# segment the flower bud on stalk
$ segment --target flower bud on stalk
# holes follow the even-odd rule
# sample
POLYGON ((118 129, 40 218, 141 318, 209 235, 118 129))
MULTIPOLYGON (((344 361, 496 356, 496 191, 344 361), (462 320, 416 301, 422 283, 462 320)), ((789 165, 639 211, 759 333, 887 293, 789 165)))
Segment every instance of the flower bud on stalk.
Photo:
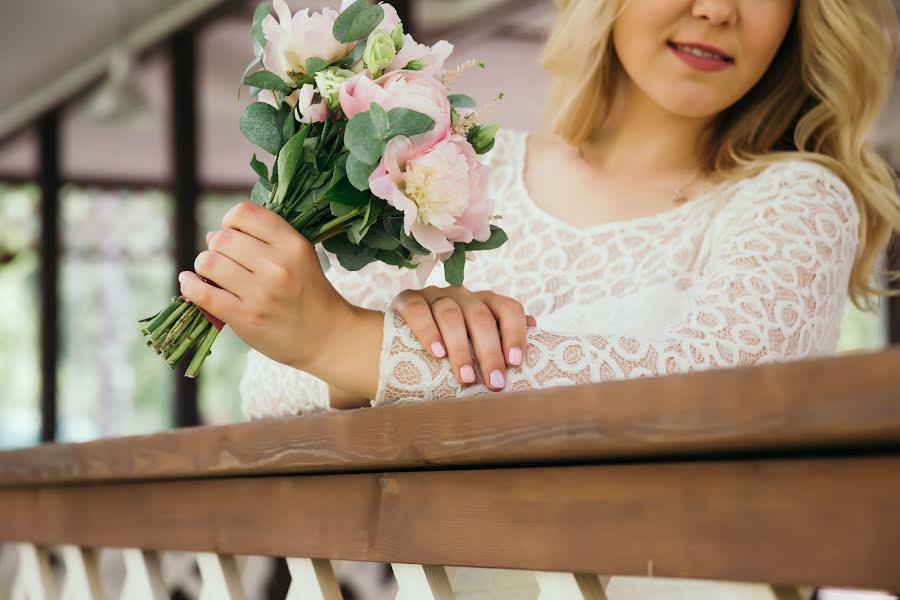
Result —
POLYGON ((394 44, 395 51, 399 52, 403 46, 403 40, 404 34, 402 22, 394 28, 391 33, 391 37, 394 44))
POLYGON ((390 65, 397 53, 395 42, 390 35, 380 30, 375 29, 369 36, 366 42, 366 46, 363 56, 363 61, 367 69, 373 77, 378 77, 384 69, 390 65))
POLYGON ((348 79, 355 75, 352 71, 336 67, 330 67, 318 72, 314 77, 317 89, 322 97, 333 111, 340 105, 339 94, 342 84, 348 79))

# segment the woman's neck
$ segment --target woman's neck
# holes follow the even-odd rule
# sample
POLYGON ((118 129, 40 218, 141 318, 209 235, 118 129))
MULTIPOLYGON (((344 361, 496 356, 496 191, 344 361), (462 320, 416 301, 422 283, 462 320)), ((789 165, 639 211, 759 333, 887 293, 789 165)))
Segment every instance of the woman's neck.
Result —
POLYGON ((690 118, 673 114, 654 102, 626 78, 627 82, 613 107, 612 113, 605 126, 599 126, 581 148, 585 162, 623 178, 645 177, 655 173, 662 175, 695 172, 701 167, 698 152, 699 142, 711 120, 690 118))

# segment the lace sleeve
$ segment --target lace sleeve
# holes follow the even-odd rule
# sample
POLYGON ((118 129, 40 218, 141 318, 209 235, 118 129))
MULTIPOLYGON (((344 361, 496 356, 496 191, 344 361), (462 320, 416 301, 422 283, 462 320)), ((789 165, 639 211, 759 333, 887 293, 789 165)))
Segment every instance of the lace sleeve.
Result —
MULTIPOLYGON (((667 374, 714 368, 746 366, 767 362, 795 359, 813 355, 836 336, 850 272, 858 244, 859 214, 847 185, 827 169, 807 161, 793 161, 754 181, 743 194, 732 198, 720 212, 709 235, 710 257, 691 290, 686 312, 651 339, 599 334, 571 335, 530 328, 523 366, 509 369, 505 392, 667 374)), ((389 310, 386 315, 378 392, 373 405, 468 396, 489 392, 480 378, 466 389, 457 384, 446 359, 435 359, 423 350, 401 317, 389 310)))
MULTIPOLYGON (((247 355, 246 363, 239 387, 242 414, 248 419, 256 419, 308 414, 330 410, 328 384, 312 375, 274 361, 251 348, 247 355)), ((340 266, 335 256, 327 253, 331 266, 326 272, 327 277, 342 296, 354 305, 383 312, 389 303, 401 290, 420 288, 415 270, 403 269, 381 263, 371 263, 358 272, 350 272, 340 266)))

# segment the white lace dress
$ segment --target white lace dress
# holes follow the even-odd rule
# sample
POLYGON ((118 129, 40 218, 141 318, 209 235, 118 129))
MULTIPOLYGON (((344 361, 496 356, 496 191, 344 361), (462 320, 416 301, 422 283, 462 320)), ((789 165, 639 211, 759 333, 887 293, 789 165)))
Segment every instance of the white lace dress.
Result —
MULTIPOLYGON (((529 330, 523 365, 508 369, 506 392, 805 358, 834 352, 851 268, 858 244, 859 215, 852 195, 841 179, 823 166, 795 159, 774 164, 754 177, 731 183, 656 215, 580 228, 562 221, 539 208, 530 197, 523 181, 527 132, 504 131, 489 156, 493 168, 490 190, 509 240, 501 249, 481 253, 466 265, 466 287, 473 290, 490 289, 519 300, 540 325, 529 330)), ((347 273, 333 258, 328 277, 348 300, 363 307, 386 311, 379 386, 373 405, 434 400, 490 393, 481 379, 466 389, 455 381, 448 360, 432 358, 388 304, 400 290, 421 287, 413 272, 375 263, 356 273, 347 273)), ((251 349, 240 387, 243 414, 252 419, 329 410, 327 385, 309 375, 274 362, 251 349)), ((491 580, 497 595, 466 596, 484 598, 536 597, 532 581, 505 572, 491 580)), ((615 578, 612 586, 636 585, 641 598, 664 583, 615 578)), ((700 591, 679 585, 654 598, 698 597, 700 591)), ((710 598, 743 598, 740 586, 716 586, 710 598)), ((457 571, 460 592, 476 579, 473 570, 457 571)), ((444 285, 442 272, 437 268, 427 284, 444 285)))

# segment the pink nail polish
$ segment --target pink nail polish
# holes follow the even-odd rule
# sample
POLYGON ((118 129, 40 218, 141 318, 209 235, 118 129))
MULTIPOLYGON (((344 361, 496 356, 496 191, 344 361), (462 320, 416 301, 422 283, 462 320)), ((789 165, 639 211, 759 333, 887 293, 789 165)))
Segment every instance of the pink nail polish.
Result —
POLYGON ((512 347, 509 351, 509 362, 513 365, 521 365, 523 357, 522 350, 520 347, 516 346, 517 347, 512 347))
POLYGON ((491 386, 497 389, 503 388, 505 384, 505 379, 503 373, 499 370, 493 370, 490 375, 491 386))
POLYGON ((179 273, 178 278, 179 283, 183 283, 183 282, 187 275, 187 272, 185 271, 179 273))
POLYGON ((464 383, 474 383, 476 379, 475 373, 473 368, 469 365, 464 365, 460 370, 460 376, 464 383))
POLYGON ((433 353, 436 357, 441 358, 446 355, 446 351, 442 343, 438 341, 434 341, 431 345, 431 349, 433 353))

